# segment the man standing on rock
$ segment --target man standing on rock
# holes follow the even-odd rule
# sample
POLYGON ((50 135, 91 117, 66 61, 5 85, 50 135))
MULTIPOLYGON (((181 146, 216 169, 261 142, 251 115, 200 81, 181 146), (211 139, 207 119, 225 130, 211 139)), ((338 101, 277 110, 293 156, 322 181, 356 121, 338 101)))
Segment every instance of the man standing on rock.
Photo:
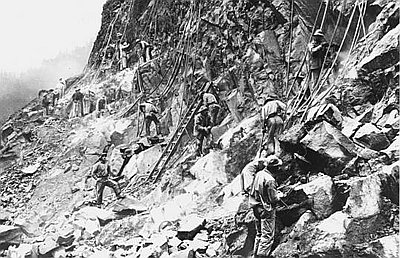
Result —
POLYGON ((194 125, 194 136, 196 137, 196 141, 197 145, 196 154, 197 156, 201 156, 203 153, 203 142, 205 138, 209 138, 211 134, 211 119, 209 115, 208 110, 206 106, 201 106, 199 110, 197 115, 195 116, 194 125))
POLYGON ((321 29, 317 29, 319 30, 316 30, 312 37, 312 40, 308 46, 308 47, 310 54, 310 70, 312 82, 311 93, 315 88, 320 75, 322 69, 323 61, 326 52, 326 48, 328 44, 324 39, 324 35, 321 29))
POLYGON ((152 122, 154 122, 156 129, 156 134, 159 135, 160 135, 160 122, 157 116, 158 112, 158 110, 153 104, 146 102, 139 105, 139 107, 140 111, 144 114, 145 128, 146 136, 150 136, 150 127, 152 122))
POLYGON ((103 193, 105 186, 107 186, 113 189, 118 199, 125 197, 121 195, 121 191, 119 186, 117 182, 111 179, 110 180, 111 173, 111 169, 109 165, 106 161, 106 155, 102 154, 98 162, 93 165, 90 176, 94 177, 97 181, 96 184, 97 204, 102 205, 103 193))
POLYGON ((80 91, 80 89, 76 89, 75 93, 72 96, 73 105, 72 108, 73 115, 70 117, 78 117, 83 116, 83 100, 84 96, 80 91))
POLYGON ((266 103, 261 110, 261 116, 263 135, 267 133, 266 147, 263 148, 267 150, 267 155, 274 154, 276 151, 276 147, 278 143, 276 138, 282 133, 284 122, 283 124, 282 114, 286 108, 285 104, 279 100, 277 100, 277 96, 271 95, 265 99, 266 103), (267 130, 268 127, 268 132, 267 130))
POLYGON ((279 166, 283 163, 279 158, 274 155, 269 155, 264 161, 257 164, 255 177, 250 191, 249 203, 253 210, 254 215, 256 219, 255 225, 256 227, 256 237, 254 245, 254 258, 269 257, 274 239, 275 231, 275 218, 276 220, 275 208, 277 203, 282 197, 282 193, 278 192, 276 188, 276 183, 268 168, 279 166))

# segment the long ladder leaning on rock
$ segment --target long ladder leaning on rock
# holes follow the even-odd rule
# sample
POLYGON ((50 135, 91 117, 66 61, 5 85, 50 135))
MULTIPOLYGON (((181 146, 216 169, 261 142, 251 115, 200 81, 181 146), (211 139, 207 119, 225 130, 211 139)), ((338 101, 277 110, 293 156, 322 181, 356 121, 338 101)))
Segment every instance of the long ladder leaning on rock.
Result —
POLYGON ((202 91, 206 91, 210 88, 210 83, 205 86, 200 87, 203 88, 196 96, 192 103, 189 107, 184 116, 181 120, 163 152, 159 159, 156 163, 153 168, 150 172, 146 181, 150 181, 155 182, 159 179, 162 173, 175 152, 178 145, 182 137, 185 132, 187 127, 194 117, 196 113, 200 107, 202 102, 201 99, 201 95, 202 91))

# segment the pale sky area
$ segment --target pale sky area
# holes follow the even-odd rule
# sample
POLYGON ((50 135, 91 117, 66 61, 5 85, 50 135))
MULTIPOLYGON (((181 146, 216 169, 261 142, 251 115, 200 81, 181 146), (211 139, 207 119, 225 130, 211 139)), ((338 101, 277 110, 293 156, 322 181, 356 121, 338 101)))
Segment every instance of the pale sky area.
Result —
POLYGON ((43 60, 55 57, 59 52, 66 52, 89 43, 95 39, 100 28, 102 7, 106 0, 0 0, 0 31, 1 35, 0 46, 0 71, 16 73, 23 72, 30 68, 38 66, 43 60))

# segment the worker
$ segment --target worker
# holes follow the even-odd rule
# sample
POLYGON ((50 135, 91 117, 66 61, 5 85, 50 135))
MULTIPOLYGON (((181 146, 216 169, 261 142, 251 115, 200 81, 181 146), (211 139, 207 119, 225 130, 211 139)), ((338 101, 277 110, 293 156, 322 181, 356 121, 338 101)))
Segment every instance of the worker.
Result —
POLYGON ((128 65, 127 66, 127 62, 128 56, 127 51, 129 47, 130 46, 128 42, 124 41, 123 43, 119 45, 120 57, 120 70, 122 70, 126 69, 128 65))
POLYGON ((73 115, 70 116, 72 117, 76 117, 83 116, 83 99, 84 95, 81 93, 79 87, 72 96, 73 105, 72 109, 73 115))
POLYGON ((106 160, 107 155, 103 154, 100 157, 98 162, 93 166, 90 174, 89 177, 93 177, 97 180, 96 184, 97 204, 100 205, 102 204, 103 193, 105 186, 112 188, 116 195, 118 199, 124 198, 124 197, 121 193, 120 187, 119 186, 117 182, 111 179, 110 178, 111 174, 111 170, 110 166, 107 162, 107 158, 106 160))
POLYGON ((256 236, 254 246, 254 258, 269 257, 272 247, 274 241, 276 212, 276 205, 284 195, 276 189, 276 182, 269 169, 275 167, 279 166, 283 163, 279 158, 274 155, 271 155, 263 160, 259 161, 255 170, 255 174, 253 182, 250 189, 249 198, 249 204, 253 211, 255 219, 256 236))
POLYGON ((266 143, 267 147, 264 147, 266 151, 266 155, 274 154, 276 151, 276 146, 279 144, 277 138, 283 131, 283 121, 282 114, 286 108, 285 104, 279 100, 277 100, 277 96, 271 93, 265 100, 265 104, 261 110, 261 116, 263 135, 267 134, 266 143))
POLYGON ((220 108, 221 108, 219 104, 218 104, 215 96, 211 93, 205 92, 206 91, 202 92, 202 104, 207 107, 211 118, 212 127, 217 125, 217 120, 220 108))
POLYGON ((56 88, 55 93, 58 93, 59 94, 58 98, 60 98, 64 96, 65 92, 66 82, 62 79, 64 78, 59 78, 59 80, 55 88, 56 88))
POLYGON ((316 86, 322 69, 323 61, 326 52, 326 48, 328 45, 324 37, 324 35, 321 29, 317 29, 313 35, 312 37, 312 41, 308 44, 308 49, 310 53, 310 60, 309 58, 310 66, 310 71, 312 83, 311 92, 313 91, 316 86))
POLYGON ((194 135, 196 138, 197 147, 196 151, 196 155, 198 156, 202 156, 203 154, 203 143, 204 139, 209 139, 209 138, 211 134, 211 119, 208 112, 208 108, 205 106, 201 106, 199 110, 197 115, 195 116, 194 125, 194 135))
POLYGON ((156 129, 156 134, 159 135, 160 133, 160 122, 157 116, 158 112, 158 110, 153 104, 146 102, 139 105, 139 107, 140 111, 144 114, 145 128, 146 136, 150 136, 150 127, 152 122, 154 122, 156 129))
POLYGON ((41 103, 43 108, 44 108, 44 111, 45 115, 49 115, 49 106, 51 102, 49 98, 49 94, 47 92, 42 95, 42 99, 41 103))
POLYGON ((310 109, 307 114, 306 121, 306 125, 310 125, 311 126, 323 121, 325 121, 331 124, 340 130, 342 126, 343 118, 339 109, 335 106, 335 102, 333 97, 329 97, 324 100, 322 104, 316 106, 311 108, 310 109))
POLYGON ((123 164, 122 164, 120 169, 117 175, 118 177, 121 176, 124 169, 129 162, 133 154, 131 149, 126 147, 121 147, 120 150, 121 156, 123 160, 123 164))
POLYGON ((95 109, 97 114, 96 115, 97 118, 99 118, 103 116, 106 110, 106 105, 107 103, 106 98, 105 96, 101 96, 96 102, 96 107, 95 109))
POLYGON ((264 158, 256 158, 256 159, 248 163, 243 169, 240 175, 242 176, 240 178, 242 193, 246 195, 249 195, 255 176, 258 171, 260 171, 265 168, 264 162, 267 160, 264 158))
POLYGON ((150 44, 145 41, 138 39, 137 39, 135 43, 139 46, 138 57, 139 55, 140 63, 143 63, 148 61, 152 59, 152 48, 150 44))
POLYGON ((51 106, 54 108, 55 104, 54 99, 54 89, 49 89, 48 92, 47 97, 49 101, 51 106))

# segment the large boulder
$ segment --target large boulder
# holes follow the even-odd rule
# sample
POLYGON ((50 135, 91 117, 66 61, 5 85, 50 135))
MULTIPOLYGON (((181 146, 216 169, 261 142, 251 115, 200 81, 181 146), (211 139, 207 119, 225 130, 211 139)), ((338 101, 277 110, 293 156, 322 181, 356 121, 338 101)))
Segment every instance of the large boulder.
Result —
POLYGON ((20 243, 23 233, 21 229, 22 228, 17 227, 4 225, 0 225, 0 247, 4 245, 16 244, 20 243))
POLYGON ((131 178, 137 174, 143 174, 149 172, 155 164, 160 157, 163 151, 161 145, 156 145, 152 147, 143 151, 136 155, 132 156, 132 157, 124 169, 123 174, 127 176, 129 178, 131 178))
POLYGON ((321 170, 325 173, 331 176, 338 175, 351 159, 356 156, 355 151, 356 145, 332 125, 324 121, 315 126, 301 141, 301 144, 308 150, 305 158, 311 162, 315 169, 321 170))
POLYGON ((399 258, 399 237, 396 233, 396 235, 391 235, 383 237, 371 242, 368 247, 366 251, 365 250, 366 255, 370 255, 372 257, 399 258))
POLYGON ((308 198, 313 200, 312 210, 316 216, 320 219, 328 217, 332 213, 333 209, 333 204, 332 204, 334 196, 333 183, 332 178, 326 175, 319 174, 317 178, 306 184, 300 185, 293 190, 298 191, 302 191, 306 194, 308 198))
POLYGON ((355 141, 361 144, 370 149, 378 151, 382 150, 388 147, 390 144, 389 140, 383 132, 371 123, 367 123, 358 129, 354 136, 355 141))
POLYGON ((190 172, 195 178, 204 181, 210 181, 214 182, 218 184, 226 184, 228 180, 226 175, 225 168, 228 161, 228 156, 222 152, 213 151, 201 158, 191 167, 190 172))
POLYGON ((378 214, 380 211, 382 203, 381 192, 382 194, 382 186, 381 179, 378 174, 374 174, 369 176, 355 179, 351 181, 350 186, 350 192, 344 209, 348 214, 354 218, 366 218, 378 214))

